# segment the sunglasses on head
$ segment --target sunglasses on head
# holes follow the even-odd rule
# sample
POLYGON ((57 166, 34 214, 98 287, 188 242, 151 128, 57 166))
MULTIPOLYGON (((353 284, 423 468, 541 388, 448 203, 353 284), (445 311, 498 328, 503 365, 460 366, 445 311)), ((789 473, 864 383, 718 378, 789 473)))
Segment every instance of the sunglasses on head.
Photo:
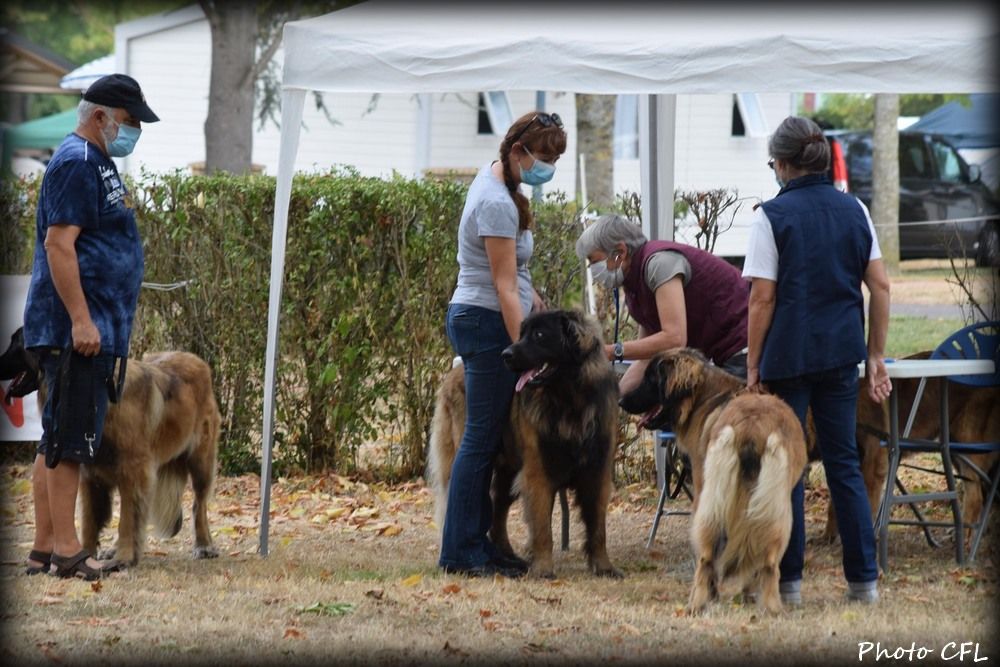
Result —
POLYGON ((550 127, 554 126, 560 129, 564 127, 559 115, 555 113, 548 113, 542 112, 534 116, 514 137, 511 141, 511 144, 515 143, 533 124, 537 120, 542 127, 550 127))

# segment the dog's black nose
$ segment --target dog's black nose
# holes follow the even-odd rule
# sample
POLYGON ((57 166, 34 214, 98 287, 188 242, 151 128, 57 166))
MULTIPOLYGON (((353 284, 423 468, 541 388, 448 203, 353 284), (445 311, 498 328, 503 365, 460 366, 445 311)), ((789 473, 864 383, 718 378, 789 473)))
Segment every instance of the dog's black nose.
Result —
POLYGON ((501 354, 502 360, 506 362, 512 359, 514 353, 512 349, 513 346, 509 346, 503 350, 501 354))

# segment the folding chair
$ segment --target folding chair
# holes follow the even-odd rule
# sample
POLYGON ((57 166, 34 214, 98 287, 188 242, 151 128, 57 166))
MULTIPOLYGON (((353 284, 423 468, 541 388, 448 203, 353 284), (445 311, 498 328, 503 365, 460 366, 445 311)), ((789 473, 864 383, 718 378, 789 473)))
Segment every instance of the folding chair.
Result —
POLYGON ((655 516, 647 542, 647 549, 652 547, 662 517, 674 515, 689 515, 691 511, 675 509, 664 510, 666 498, 675 499, 683 490, 690 501, 693 497, 690 487, 691 475, 690 464, 686 456, 681 453, 677 445, 675 433, 667 431, 656 431, 657 446, 660 450, 656 459, 658 466, 658 474, 662 470, 662 483, 655 516), (662 460, 662 468, 659 464, 662 460))
MULTIPOLYGON (((947 416, 942 420, 940 441, 910 438, 909 433, 922 397, 927 378, 921 378, 903 434, 899 441, 899 451, 891 459, 887 485, 899 488, 903 495, 895 496, 888 487, 885 501, 880 509, 877 525, 887 524, 920 525, 932 546, 938 546, 928 532, 928 527, 954 527, 957 560, 963 562, 964 527, 973 531, 968 560, 974 560, 988 521, 1000 479, 1000 464, 995 462, 985 470, 971 461, 970 455, 1000 453, 1000 442, 991 441, 971 442, 951 440, 947 416), (955 469, 956 459, 975 476, 971 479, 965 478, 966 482, 986 486, 983 508, 977 523, 972 524, 964 521, 958 504, 955 469), (896 475, 898 467, 909 467, 944 475, 947 481, 947 491, 942 493, 910 494, 896 475), (952 505, 953 520, 949 522, 930 521, 917 511, 912 503, 948 499, 952 505), (942 454, 942 470, 933 470, 899 462, 899 453, 904 452, 929 452, 942 454), (891 519, 892 505, 910 504, 917 519, 891 519)), ((998 350, 998 334, 1000 322, 981 322, 966 327, 952 334, 933 351, 930 359, 993 359, 996 369, 994 375, 953 375, 941 379, 943 404, 947 403, 948 384, 953 383, 982 388, 1000 387, 1000 354, 998 350)), ((994 437, 992 433, 982 433, 983 437, 994 437)))

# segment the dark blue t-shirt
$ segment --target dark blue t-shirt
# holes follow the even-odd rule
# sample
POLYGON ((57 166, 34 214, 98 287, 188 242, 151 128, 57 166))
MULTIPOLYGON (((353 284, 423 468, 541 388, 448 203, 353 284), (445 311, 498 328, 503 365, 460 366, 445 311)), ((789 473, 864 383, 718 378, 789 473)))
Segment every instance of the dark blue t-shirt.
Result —
POLYGON ((82 288, 93 321, 101 334, 101 353, 127 357, 131 329, 144 269, 143 249, 133 210, 127 205, 127 193, 114 163, 95 145, 72 133, 62 142, 47 166, 40 191, 36 219, 36 240, 31 280, 24 315, 25 347, 68 347, 71 342, 71 321, 53 283, 43 242, 51 225, 67 224, 79 226, 81 230, 75 244, 82 288))

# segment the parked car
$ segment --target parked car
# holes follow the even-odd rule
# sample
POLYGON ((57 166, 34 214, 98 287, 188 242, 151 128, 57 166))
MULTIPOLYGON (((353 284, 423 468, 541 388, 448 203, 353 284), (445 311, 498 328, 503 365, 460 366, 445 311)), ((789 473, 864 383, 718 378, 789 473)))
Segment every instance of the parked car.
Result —
MULTIPOLYGON (((901 258, 947 257, 963 248, 966 254, 974 256, 979 266, 1000 265, 1000 202, 982 181, 979 166, 968 164, 944 137, 928 133, 900 131, 899 136, 900 193, 899 198, 899 237, 901 258)), ((868 131, 827 131, 832 151, 831 178, 839 189, 853 193, 870 208, 872 196, 872 133, 868 131)))

